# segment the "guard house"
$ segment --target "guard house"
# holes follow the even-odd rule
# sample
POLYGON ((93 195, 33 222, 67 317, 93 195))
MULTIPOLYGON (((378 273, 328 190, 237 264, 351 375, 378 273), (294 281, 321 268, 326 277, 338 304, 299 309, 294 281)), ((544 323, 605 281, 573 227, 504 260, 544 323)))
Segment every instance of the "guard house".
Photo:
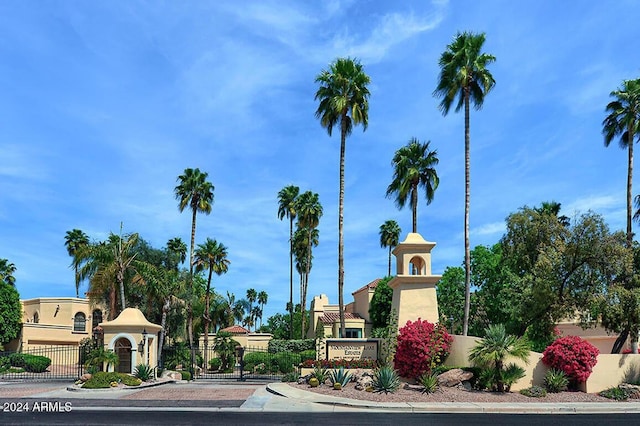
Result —
POLYGON ((157 366, 157 338, 162 326, 149 322, 141 311, 135 308, 125 308, 118 317, 111 321, 99 323, 104 335, 104 344, 106 349, 113 350, 118 356, 119 361, 117 366, 110 365, 109 370, 131 374, 137 365, 142 364, 157 366))

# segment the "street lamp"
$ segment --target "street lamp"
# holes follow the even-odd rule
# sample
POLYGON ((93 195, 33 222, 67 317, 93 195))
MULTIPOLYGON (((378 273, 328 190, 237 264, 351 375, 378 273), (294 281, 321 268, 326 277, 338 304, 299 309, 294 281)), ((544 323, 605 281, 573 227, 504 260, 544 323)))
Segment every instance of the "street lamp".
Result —
MULTIPOLYGON (((145 356, 145 348, 147 345, 148 333, 146 330, 146 328, 143 328, 142 334, 142 338, 143 338, 140 344, 142 351, 142 361, 144 362, 146 357, 145 356)), ((148 353, 148 347, 146 350, 147 350, 148 353)))

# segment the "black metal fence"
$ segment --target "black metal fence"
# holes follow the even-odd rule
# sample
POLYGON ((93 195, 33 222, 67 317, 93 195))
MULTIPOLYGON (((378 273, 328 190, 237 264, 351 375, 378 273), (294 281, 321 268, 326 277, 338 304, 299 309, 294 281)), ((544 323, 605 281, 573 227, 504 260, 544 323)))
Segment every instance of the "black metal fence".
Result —
POLYGON ((299 354, 289 352, 271 353, 262 348, 250 348, 236 347, 235 352, 222 357, 211 347, 202 346, 190 348, 184 344, 175 346, 167 346, 163 348, 160 365, 161 369, 190 371, 193 379, 218 379, 243 381, 248 380, 280 380, 287 374, 293 375, 299 374, 301 359, 299 354))
POLYGON ((84 355, 78 346, 42 346, 21 352, 12 352, 8 351, 0 352, 0 380, 22 380, 27 379, 32 380, 37 379, 41 380, 60 379, 75 379, 84 374, 84 368, 83 363, 84 355), (29 356, 43 357, 49 360, 49 364, 41 358, 37 360, 29 359, 29 356))

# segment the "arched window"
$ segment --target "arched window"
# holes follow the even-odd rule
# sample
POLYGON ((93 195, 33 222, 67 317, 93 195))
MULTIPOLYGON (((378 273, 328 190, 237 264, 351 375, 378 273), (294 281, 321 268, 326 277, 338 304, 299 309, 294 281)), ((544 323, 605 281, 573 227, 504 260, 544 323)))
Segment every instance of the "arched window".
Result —
POLYGON ((101 310, 99 309, 95 309, 92 314, 92 327, 94 328, 98 326, 103 320, 103 315, 101 310))
POLYGON ((39 324, 39 316, 38 312, 35 312, 33 315, 33 320, 32 322, 37 324, 38 322, 39 324))
POLYGON ((74 317, 74 329, 72 329, 76 332, 85 332, 86 330, 86 317, 84 313, 80 312, 78 312, 74 317))

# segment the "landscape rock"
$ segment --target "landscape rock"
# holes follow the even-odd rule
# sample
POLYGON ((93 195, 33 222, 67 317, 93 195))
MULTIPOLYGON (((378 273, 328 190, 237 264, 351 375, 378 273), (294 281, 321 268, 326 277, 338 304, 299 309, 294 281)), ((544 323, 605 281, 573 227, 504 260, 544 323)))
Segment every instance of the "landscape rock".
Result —
POLYGON ((372 387, 373 383, 373 373, 370 371, 362 370, 358 370, 352 374, 352 381, 356 383, 355 388, 360 391, 365 390, 372 387))
POLYGON ((464 382, 470 381, 473 377, 473 373, 459 369, 453 369, 443 373, 438 376, 438 385, 445 387, 456 387, 464 382))
POLYGON ((620 388, 625 390, 629 396, 629 399, 640 399, 640 386, 624 383, 619 385, 620 388))
POLYGON ((82 382, 86 382, 88 380, 92 378, 92 374, 86 373, 80 377, 80 379, 82 382))

